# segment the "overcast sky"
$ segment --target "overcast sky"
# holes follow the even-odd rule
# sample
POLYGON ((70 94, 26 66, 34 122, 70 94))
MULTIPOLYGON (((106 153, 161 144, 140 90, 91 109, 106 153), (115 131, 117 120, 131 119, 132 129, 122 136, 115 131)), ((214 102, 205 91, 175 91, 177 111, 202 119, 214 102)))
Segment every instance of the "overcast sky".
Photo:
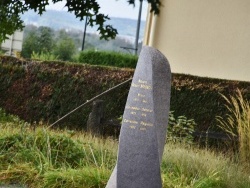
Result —
MULTIPOLYGON (((111 17, 119 17, 126 18, 137 19, 138 18, 139 8, 139 2, 138 0, 136 1, 136 5, 135 7, 132 5, 128 5, 128 4, 127 0, 97 0, 100 5, 101 9, 100 11, 105 14, 108 14, 110 18, 111 17)), ((65 2, 64 0, 63 2, 59 2, 55 4, 49 3, 51 4, 47 7, 50 9, 57 10, 63 10, 67 11, 67 8, 64 8, 65 2)), ((147 8, 148 4, 145 0, 143 3, 142 18, 142 20, 146 20, 147 8)))

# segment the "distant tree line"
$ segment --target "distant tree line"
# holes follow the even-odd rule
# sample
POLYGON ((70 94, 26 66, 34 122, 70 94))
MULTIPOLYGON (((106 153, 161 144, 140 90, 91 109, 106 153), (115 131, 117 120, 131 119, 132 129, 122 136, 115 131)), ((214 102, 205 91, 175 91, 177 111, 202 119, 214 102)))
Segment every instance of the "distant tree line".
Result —
MULTIPOLYGON (((81 52, 82 44, 83 32, 78 30, 68 30, 64 29, 58 30, 54 30, 51 28, 43 26, 38 27, 33 25, 27 25, 24 29, 24 38, 22 51, 21 55, 25 58, 31 58, 33 54, 46 54, 53 55, 56 59, 66 61, 70 61, 75 60, 77 61, 80 50, 81 52)), ((129 40, 125 38, 119 37, 119 36, 112 40, 107 41, 105 40, 100 40, 99 34, 87 33, 85 40, 84 50, 107 51, 114 51, 126 53, 131 53, 134 51, 125 50, 120 47, 134 48, 134 44, 129 40)))
MULTIPOLYGON (((51 4, 55 4, 64 0, 50 0, 52 1, 44 0, 1 0, 0 3, 0 43, 6 39, 7 35, 11 35, 17 30, 23 29, 24 25, 21 19, 21 15, 30 10, 34 10, 36 12, 41 16, 46 11, 47 5, 51 4)), ((69 1, 65 1, 65 5, 68 9, 68 12, 74 13, 77 18, 82 21, 87 15, 88 19, 88 22, 91 27, 95 25, 98 27, 97 31, 99 34, 100 38, 106 39, 106 40, 110 39, 114 39, 118 33, 116 29, 112 25, 106 24, 106 21, 110 19, 109 16, 104 14, 100 12, 100 7, 99 3, 95 0, 90 0, 86 1, 80 0, 69 1)), ((159 14, 161 4, 161 0, 146 0, 151 6, 151 12, 154 12, 155 14, 159 14)), ((135 5, 137 0, 127 0, 128 3, 135 5)))

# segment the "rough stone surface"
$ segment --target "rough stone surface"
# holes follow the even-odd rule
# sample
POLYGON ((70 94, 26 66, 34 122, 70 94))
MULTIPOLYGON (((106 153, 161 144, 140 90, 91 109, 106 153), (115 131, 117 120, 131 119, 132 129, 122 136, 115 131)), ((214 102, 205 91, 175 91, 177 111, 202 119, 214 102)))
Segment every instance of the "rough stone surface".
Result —
POLYGON ((90 114, 89 115, 87 123, 87 132, 88 132, 94 135, 98 135, 102 134, 102 125, 101 125, 103 118, 103 100, 97 100, 93 102, 92 110, 90 114))
POLYGON ((141 52, 137 65, 129 93, 125 108, 119 142, 119 148, 117 164, 106 187, 111 188, 161 188, 162 186, 160 171, 160 164, 162 159, 162 155, 165 143, 169 109, 170 105, 171 77, 171 73, 169 64, 166 58, 157 50, 151 47, 144 46, 141 52))

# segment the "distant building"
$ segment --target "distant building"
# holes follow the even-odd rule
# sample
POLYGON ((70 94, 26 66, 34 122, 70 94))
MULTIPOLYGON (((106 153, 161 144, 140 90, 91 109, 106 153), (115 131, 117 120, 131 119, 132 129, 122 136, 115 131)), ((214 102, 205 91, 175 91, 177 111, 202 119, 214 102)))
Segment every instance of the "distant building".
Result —
POLYGON ((22 48, 23 38, 23 31, 17 31, 12 35, 7 37, 10 39, 5 40, 4 43, 2 43, 0 47, 2 47, 0 48, 7 53, 4 54, 8 55, 15 56, 15 52, 21 52, 22 48))
POLYGON ((144 44, 155 47, 164 53, 171 65, 172 71, 178 73, 183 73, 201 76, 237 80, 250 81, 250 1, 248 0, 173 0, 162 0, 161 12, 159 16, 148 13, 146 29, 144 37, 144 44))

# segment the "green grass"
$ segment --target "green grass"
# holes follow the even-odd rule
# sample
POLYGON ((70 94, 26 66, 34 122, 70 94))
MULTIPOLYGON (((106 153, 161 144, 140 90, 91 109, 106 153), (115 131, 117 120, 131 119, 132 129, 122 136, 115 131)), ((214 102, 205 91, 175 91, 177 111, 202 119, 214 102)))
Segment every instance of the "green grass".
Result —
MULTIPOLYGON (((0 184, 19 184, 37 188, 44 187, 53 188, 70 187, 74 188, 105 187, 116 161, 118 142, 110 138, 103 139, 90 136, 82 132, 77 132, 66 130, 48 130, 41 124, 34 130, 30 125, 20 120, 14 116, 9 116, 1 110, 0 130, 0 184)), ((162 165, 163 188, 185 188, 189 187, 200 188, 208 188, 212 187, 225 188, 245 188, 250 187, 249 171, 245 163, 241 163, 231 160, 232 156, 222 154, 188 145, 168 142, 165 148, 162 165)))
POLYGON ((244 99, 240 90, 237 90, 237 92, 236 96, 231 96, 228 98, 224 96, 222 97, 226 100, 227 104, 226 106, 228 111, 227 118, 224 119, 220 117, 218 117, 219 126, 226 132, 228 133, 231 138, 235 138, 238 142, 235 143, 236 149, 237 150, 238 150, 240 160, 249 164, 250 166, 250 105, 249 101, 248 101, 244 99))
POLYGON ((162 169, 164 183, 164 187, 187 187, 204 188, 217 187, 219 188, 250 187, 250 180, 247 172, 244 168, 244 164, 240 164, 236 162, 231 160, 231 158, 228 154, 224 154, 205 149, 199 149, 195 147, 187 146, 183 145, 179 143, 180 144, 167 144, 163 158, 162 169))

